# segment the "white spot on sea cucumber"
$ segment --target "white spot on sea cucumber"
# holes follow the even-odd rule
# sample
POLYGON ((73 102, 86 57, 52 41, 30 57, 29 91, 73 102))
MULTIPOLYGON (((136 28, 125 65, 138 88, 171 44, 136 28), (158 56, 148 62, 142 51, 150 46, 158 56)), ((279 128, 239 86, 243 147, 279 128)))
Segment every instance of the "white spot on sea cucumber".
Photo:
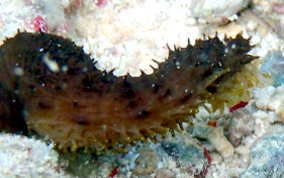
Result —
POLYGON ((50 60, 49 53, 45 54, 43 57, 43 61, 52 72, 59 72, 59 66, 56 61, 55 61, 51 59, 50 60))
POLYGON ((87 72, 88 71, 87 67, 85 67, 82 69, 83 72, 87 72))
POLYGON ((15 75, 20 76, 24 75, 24 70, 20 67, 15 67, 13 72, 14 72, 15 75))
POLYGON ((180 62, 176 62, 176 68, 179 69, 180 69, 180 62))
POLYGON ((229 52, 228 48, 225 48, 224 52, 227 53, 229 52))
POLYGON ((65 65, 61 67, 61 69, 63 72, 67 72, 68 68, 68 67, 69 66, 65 65))

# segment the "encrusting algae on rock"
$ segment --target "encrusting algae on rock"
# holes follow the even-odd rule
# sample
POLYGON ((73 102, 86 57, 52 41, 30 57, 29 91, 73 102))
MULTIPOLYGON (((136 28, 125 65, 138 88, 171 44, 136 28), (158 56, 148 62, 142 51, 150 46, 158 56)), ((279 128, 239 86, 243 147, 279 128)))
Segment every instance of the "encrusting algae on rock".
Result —
POLYGON ((31 133, 35 133, 41 136, 47 136, 57 144, 60 149, 75 151, 79 148, 97 151, 122 147, 126 144, 141 140, 154 139, 157 134, 162 134, 177 129, 182 122, 188 122, 187 116, 194 116, 200 106, 207 102, 211 103, 214 110, 221 109, 226 105, 233 105, 248 97, 247 89, 257 85, 259 76, 264 77, 256 68, 252 70, 249 63, 257 57, 247 54, 252 47, 248 40, 239 35, 235 38, 225 38, 223 42, 217 37, 201 40, 197 40, 194 46, 189 44, 184 48, 169 49, 169 53, 167 61, 159 64, 158 69, 154 69, 154 73, 149 75, 143 74, 138 77, 125 76, 121 77, 114 76, 111 72, 99 71, 95 66, 89 55, 85 54, 81 48, 77 46, 70 40, 54 35, 43 33, 31 33, 23 32, 18 34, 13 38, 6 39, 0 50, 0 92, 1 96, 0 114, 1 118, 0 125, 2 131, 12 131, 18 123, 15 119, 27 122, 15 129, 19 131, 27 129, 31 133), (16 112, 13 102, 17 103, 16 112), (18 113, 24 113, 20 117, 18 113))

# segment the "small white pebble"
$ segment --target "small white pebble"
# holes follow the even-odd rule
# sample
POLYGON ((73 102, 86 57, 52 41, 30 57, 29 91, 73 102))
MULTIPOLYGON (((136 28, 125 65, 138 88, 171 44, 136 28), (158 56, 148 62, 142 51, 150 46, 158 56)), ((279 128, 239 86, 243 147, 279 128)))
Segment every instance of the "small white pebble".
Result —
POLYGON ((234 21, 238 19, 238 15, 236 14, 233 15, 227 18, 231 21, 234 21))
POLYGON ((240 145, 242 146, 240 146, 235 149, 236 153, 237 153, 244 156, 249 154, 250 153, 250 149, 246 146, 240 145))
POLYGON ((219 153, 225 158, 231 157, 234 153, 234 148, 231 143, 227 140, 223 133, 223 132, 222 128, 214 128, 208 137, 208 139, 210 142, 219 153))
POLYGON ((63 72, 67 72, 68 68, 67 65, 65 65, 61 67, 61 69, 63 72))
POLYGON ((168 168, 171 169, 176 168, 176 162, 171 159, 169 159, 168 162, 168 168))
POLYGON ((255 30, 256 29, 258 24, 254 21, 249 21, 246 26, 247 26, 247 29, 251 31, 255 30))

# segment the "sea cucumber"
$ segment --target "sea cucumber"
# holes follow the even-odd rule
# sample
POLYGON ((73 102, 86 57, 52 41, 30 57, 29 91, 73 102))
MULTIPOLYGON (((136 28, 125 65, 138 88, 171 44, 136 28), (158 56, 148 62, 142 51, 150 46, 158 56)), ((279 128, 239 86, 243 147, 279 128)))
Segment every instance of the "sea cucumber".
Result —
POLYGON ((222 101, 218 100, 218 90, 224 86, 239 90, 241 82, 253 86, 256 79, 250 73, 244 81, 234 78, 234 74, 245 73, 244 71, 240 72, 245 64, 250 63, 255 57, 246 53, 252 48, 248 40, 239 35, 235 38, 225 38, 223 42, 217 37, 201 40, 197 40, 194 46, 189 44, 184 48, 169 49, 168 61, 159 64, 159 68, 149 75, 143 74, 139 77, 124 76, 120 77, 114 76, 111 72, 101 71, 95 68, 93 61, 88 54, 85 54, 81 47, 76 46, 71 40, 58 36, 41 32, 37 33, 19 32, 15 37, 7 39, 0 48, 0 117, 0 130, 4 131, 19 130, 27 130, 31 133, 35 133, 41 136, 47 136, 55 142, 59 148, 75 151, 79 148, 95 150, 108 149, 140 140, 144 141, 148 138, 154 138, 157 133, 164 133, 176 129, 178 124, 186 120, 187 116, 192 115, 198 111, 198 106, 208 101, 216 105, 225 105, 224 101, 231 99, 219 97, 222 101))

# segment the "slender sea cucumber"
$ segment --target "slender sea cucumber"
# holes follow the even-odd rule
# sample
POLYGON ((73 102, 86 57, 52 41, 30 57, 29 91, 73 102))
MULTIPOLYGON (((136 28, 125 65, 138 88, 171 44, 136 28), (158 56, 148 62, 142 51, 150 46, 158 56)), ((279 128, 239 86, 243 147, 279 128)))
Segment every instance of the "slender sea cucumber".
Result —
MULTIPOLYGON (((99 71, 95 66, 89 55, 85 54, 81 47, 76 46, 71 40, 51 34, 22 32, 12 38, 6 39, 0 50, 0 129, 4 131, 11 131, 15 130, 34 132, 42 136, 47 136, 55 142, 61 148, 75 150, 79 148, 89 148, 97 150, 105 148, 114 147, 119 144, 125 144, 154 137, 158 133, 164 133, 174 130, 180 122, 186 121, 186 117, 197 112, 197 107, 207 101, 214 103, 219 106, 220 102, 216 99, 218 91, 225 84, 238 89, 240 82, 227 82, 237 73, 242 70, 244 64, 250 63, 256 57, 246 54, 252 47, 248 40, 239 35, 235 38, 226 38, 223 43, 218 37, 201 40, 197 40, 195 46, 189 45, 184 48, 177 48, 169 52, 168 61, 159 64, 159 69, 154 69, 154 73, 150 75, 143 74, 139 77, 132 77, 128 75, 123 77, 116 77, 111 72, 99 71)), ((247 82, 252 85, 248 77, 247 82)))

